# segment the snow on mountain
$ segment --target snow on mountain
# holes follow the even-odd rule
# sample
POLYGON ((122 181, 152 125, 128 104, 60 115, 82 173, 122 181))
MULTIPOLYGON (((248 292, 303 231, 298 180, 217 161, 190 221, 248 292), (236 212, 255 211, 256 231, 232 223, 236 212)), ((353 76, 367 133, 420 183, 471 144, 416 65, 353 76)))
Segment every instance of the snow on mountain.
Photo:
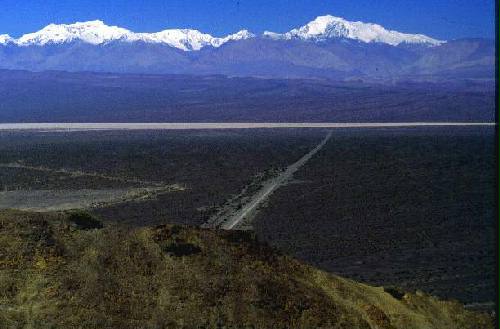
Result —
MULTIPOLYGON (((0 44, 14 43, 20 46, 41 46, 49 44, 60 44, 79 41, 95 45, 103 44, 114 41, 131 42, 141 41, 146 43, 165 44, 186 51, 196 51, 208 46, 219 47, 227 42, 257 37, 246 29, 224 37, 217 37, 191 29, 169 29, 154 33, 136 33, 124 28, 113 26, 109 26, 99 20, 84 22, 79 22, 72 24, 51 24, 37 32, 26 34, 16 40, 5 34, 0 36, 0 44)), ((304 26, 282 34, 271 32, 264 32, 263 37, 267 38, 288 40, 293 39, 321 41, 333 38, 345 38, 352 39, 367 43, 378 42, 395 46, 404 43, 417 44, 438 45, 445 42, 420 34, 407 34, 389 30, 377 24, 358 22, 351 22, 341 18, 327 15, 318 17, 304 26)))
POLYGON ((173 47, 186 51, 194 51, 199 50, 206 46, 219 47, 225 43, 230 41, 250 38, 256 36, 245 30, 222 38, 213 37, 209 34, 203 33, 197 30, 187 29, 170 29, 155 33, 137 33, 131 36, 127 41, 141 41, 149 43, 160 43, 167 44, 173 47))
POLYGON ((199 50, 204 47, 211 44, 212 39, 214 39, 211 35, 202 33, 200 31, 188 29, 170 29, 155 33, 138 33, 133 35, 128 41, 142 41, 148 43, 166 44, 173 47, 186 51, 199 50))
POLYGON ((226 36, 227 37, 219 38, 218 38, 217 42, 216 40, 214 46, 219 46, 225 43, 230 41, 234 41, 248 39, 256 37, 256 35, 252 33, 247 30, 242 30, 238 32, 237 33, 226 36))
POLYGON ((7 34, 1 34, 0 37, 0 44, 6 45, 8 43, 14 42, 14 39, 12 38, 7 34))
POLYGON ((367 43, 376 42, 383 43, 395 46, 403 43, 437 45, 444 43, 446 41, 437 40, 422 34, 407 34, 386 29, 378 24, 348 21, 342 18, 329 15, 316 17, 316 19, 301 27, 282 34, 265 31, 263 36, 274 39, 283 39, 287 40, 294 39, 321 41, 333 38, 345 38, 352 39, 367 43))
POLYGON ((61 43, 65 43, 78 40, 95 45, 100 44, 114 40, 125 39, 132 36, 134 33, 126 29, 114 26, 107 26, 102 21, 96 20, 95 21, 79 22, 72 24, 62 24, 58 25, 54 24, 49 25, 37 32, 26 34, 16 40, 16 43, 21 46, 36 45, 45 45, 51 43, 57 44, 61 43))
POLYGON ((206 46, 218 47, 229 41, 250 38, 256 36, 245 30, 220 38, 214 37, 196 30, 188 29, 170 29, 154 33, 136 33, 120 27, 106 25, 103 21, 95 20, 96 21, 80 22, 72 24, 51 24, 37 32, 26 34, 16 40, 4 35, 0 36, 0 43, 5 43, 10 40, 20 46, 28 46, 33 45, 42 46, 48 44, 60 44, 75 41, 80 41, 95 45, 104 44, 111 41, 133 42, 140 41, 148 43, 154 43, 165 44, 186 51, 199 50, 206 46))

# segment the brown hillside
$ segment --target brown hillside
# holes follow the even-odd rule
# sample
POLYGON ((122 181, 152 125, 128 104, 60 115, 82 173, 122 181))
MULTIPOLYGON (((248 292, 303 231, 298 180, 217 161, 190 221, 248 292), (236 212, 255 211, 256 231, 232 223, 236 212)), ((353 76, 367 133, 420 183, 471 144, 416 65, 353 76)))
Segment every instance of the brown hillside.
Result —
POLYGON ((323 272, 276 253, 268 247, 260 244, 248 233, 234 232, 220 232, 176 226, 164 226, 142 229, 130 229, 119 227, 100 228, 99 223, 84 215, 26 213, 17 211, 0 211, 0 328, 248 328, 359 328, 400 329, 494 328, 489 316, 466 311, 460 303, 443 301, 420 293, 390 294, 379 287, 372 287, 323 272))

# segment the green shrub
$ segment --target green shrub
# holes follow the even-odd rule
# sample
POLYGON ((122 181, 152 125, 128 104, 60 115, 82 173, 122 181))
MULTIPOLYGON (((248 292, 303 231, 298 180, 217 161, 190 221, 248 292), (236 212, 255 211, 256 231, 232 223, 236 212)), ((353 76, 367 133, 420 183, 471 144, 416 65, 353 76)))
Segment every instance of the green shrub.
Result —
POLYGON ((83 211, 77 211, 79 212, 74 212, 70 213, 68 219, 73 223, 80 229, 84 230, 99 229, 103 228, 103 224, 97 219, 88 213, 83 211))

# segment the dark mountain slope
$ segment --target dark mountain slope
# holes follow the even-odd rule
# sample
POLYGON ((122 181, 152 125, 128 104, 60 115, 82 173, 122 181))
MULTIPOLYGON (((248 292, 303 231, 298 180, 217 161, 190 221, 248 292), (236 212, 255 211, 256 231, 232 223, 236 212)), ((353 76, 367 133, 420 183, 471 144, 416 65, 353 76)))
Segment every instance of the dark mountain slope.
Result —
POLYGON ((98 45, 94 45, 76 41, 59 44, 20 46, 14 44, 0 45, 0 68, 39 71, 50 70, 115 72, 127 73, 220 74, 241 76, 294 77, 308 78, 323 77, 338 80, 351 78, 375 79, 404 77, 414 79, 425 75, 427 80, 436 81, 443 79, 494 79, 495 53, 493 40, 481 39, 467 39, 450 41, 438 46, 406 45, 393 46, 381 43, 367 43, 341 38, 330 39, 325 41, 279 40, 259 37, 229 42, 218 48, 208 47, 198 51, 187 52, 162 44, 154 44, 142 42, 126 42, 114 41, 98 45))
POLYGON ((495 66, 495 46, 493 41, 482 39, 461 39, 448 42, 441 46, 428 49, 414 64, 410 66, 411 72, 418 74, 423 74, 436 75, 445 77, 464 78, 480 77, 493 79, 495 66))

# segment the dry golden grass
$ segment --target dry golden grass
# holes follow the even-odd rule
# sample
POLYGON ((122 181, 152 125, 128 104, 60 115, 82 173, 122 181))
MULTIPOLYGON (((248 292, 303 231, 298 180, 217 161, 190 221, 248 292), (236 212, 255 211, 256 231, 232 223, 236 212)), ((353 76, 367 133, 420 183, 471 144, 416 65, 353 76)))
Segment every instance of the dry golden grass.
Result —
POLYGON ((42 214, 13 211, 0 211, 0 328, 269 328, 409 328, 413 329, 492 328, 492 320, 488 316, 469 312, 456 302, 446 302, 420 293, 404 295, 401 299, 397 299, 379 287, 372 287, 323 272, 276 253, 267 246, 259 244, 249 233, 212 231, 176 226, 136 229, 109 227, 101 229, 82 229, 82 225, 74 225, 67 214, 42 214))

